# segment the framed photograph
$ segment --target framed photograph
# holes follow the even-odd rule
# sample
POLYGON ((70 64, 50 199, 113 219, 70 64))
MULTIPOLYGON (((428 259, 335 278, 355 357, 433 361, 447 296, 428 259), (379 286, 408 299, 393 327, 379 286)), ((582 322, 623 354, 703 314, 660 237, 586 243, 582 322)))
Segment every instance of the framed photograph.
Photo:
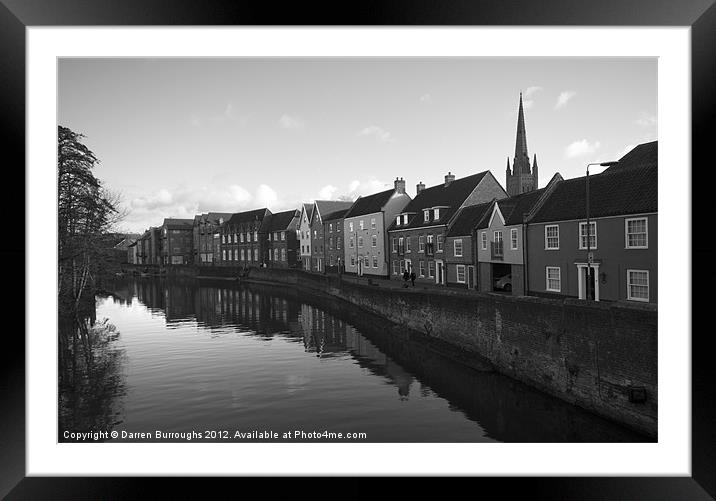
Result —
POLYGON ((136 8, 67 0, 55 3, 6 1, 0 9, 7 149, 25 166, 26 333, 4 375, 2 494, 16 499, 127 487, 136 476, 435 476, 530 477, 525 490, 540 497, 562 487, 572 498, 619 495, 713 497, 713 420, 706 335, 692 330, 692 302, 709 295, 690 294, 692 257, 710 256, 709 244, 689 239, 708 196, 692 196, 691 165, 704 156, 712 113, 716 6, 693 0, 677 13, 655 2, 542 6, 536 18, 533 5, 461 4, 452 13, 426 6, 397 11, 384 5, 349 22, 339 16, 265 12, 243 4, 136 8), (57 491, 55 477, 117 477, 111 480, 76 478, 57 491), (665 224, 657 231, 657 198, 665 224), (86 307, 83 295, 87 282, 94 284, 86 307), (677 246, 669 227, 681 228, 677 246))

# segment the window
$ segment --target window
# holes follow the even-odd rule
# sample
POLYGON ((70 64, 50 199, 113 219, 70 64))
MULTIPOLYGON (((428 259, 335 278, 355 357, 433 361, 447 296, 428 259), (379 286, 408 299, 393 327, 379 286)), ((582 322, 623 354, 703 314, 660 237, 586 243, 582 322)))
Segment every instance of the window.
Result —
POLYGON ((561 292, 561 271, 559 267, 546 267, 546 290, 553 292, 561 292))
POLYGON ((437 238, 437 252, 442 252, 443 250, 443 245, 444 239, 443 235, 438 235, 437 238))
POLYGON ((486 250, 487 248, 487 236, 486 232, 483 231, 481 234, 481 238, 482 250, 486 250))
POLYGON ((317 237, 317 230, 314 229, 313 232, 314 232, 313 237, 315 240, 317 237))
POLYGON ((241 261, 245 261, 246 260, 245 257, 245 250, 243 249, 241 249, 241 261))
POLYGON ((399 214, 396 218, 396 225, 399 226, 400 226, 401 222, 401 217, 399 214))
POLYGON ((397 253, 397 239, 398 238, 394 237, 392 239, 392 252, 397 253))
POLYGON ((435 208, 434 211, 434 220, 438 220, 440 216, 440 210, 439 208, 435 208))
POLYGON ((431 278, 434 278, 435 274, 435 262, 433 261, 429 261, 428 264, 428 271, 429 275, 427 275, 431 278))
POLYGON ((355 242, 354 243, 354 238, 352 235, 349 240, 349 246, 350 248, 354 248, 355 242))
POLYGON ((545 250, 559 250, 559 225, 546 225, 545 228, 545 250))
POLYGON ((627 272, 627 298, 630 300, 648 302, 649 300, 649 272, 645 270, 633 270, 629 269, 627 272))
MULTIPOLYGON (((579 228, 580 237, 579 242, 579 249, 587 249, 587 222, 584 223, 580 223, 579 228)), ((589 231, 589 247, 592 249, 596 249, 596 222, 590 222, 589 225, 590 226, 589 231)))
POLYGON ((361 219, 359 222, 360 230, 363 230, 364 228, 364 221, 361 219))
POLYGON ((329 237, 329 250, 333 250, 333 237, 329 237))
POLYGON ((462 239, 458 239, 454 240, 454 256, 457 257, 462 257, 463 255, 463 245, 462 239))
POLYGON ((367 254, 365 257, 364 255, 364 267, 367 268, 370 266, 369 257, 367 254))
POLYGON ((358 236, 358 246, 359 248, 363 247, 363 238, 362 236, 358 236))
POLYGON ((399 262, 400 268, 399 270, 401 275, 404 273, 405 269, 405 262, 404 260, 400 260, 399 262))
POLYGON ((350 264, 351 266, 355 266, 355 256, 351 255, 350 258, 350 264))
POLYGON ((254 249, 254 261, 257 262, 259 261, 259 251, 258 249, 254 249))
POLYGON ((405 239, 405 252, 411 252, 410 246, 411 238, 410 236, 406 236, 405 239))
POLYGON ((329 232, 332 233, 333 231, 333 227, 332 223, 329 223, 329 232))
POLYGON ((273 252, 270 248, 268 252, 268 258, 270 262, 273 258, 272 259, 273 252))
POLYGON ((353 232, 354 230, 353 222, 349 222, 349 228, 350 232, 353 232))
POLYGON ((258 242, 258 234, 257 230, 254 230, 254 241, 257 242, 258 242))
POLYGON ((428 234, 430 235, 427 235, 427 242, 426 251, 428 255, 433 255, 434 253, 433 240, 434 236, 432 234, 428 234))
POLYGON ((223 261, 227 261, 226 254, 226 250, 222 250, 222 259, 223 261))
POLYGON ((374 234, 371 238, 371 246, 373 247, 377 247, 377 236, 375 235, 374 234))
POLYGON ((226 241, 226 235, 224 234, 222 234, 222 243, 224 243, 225 245, 226 241))
POLYGON ((626 244, 626 248, 630 249, 639 248, 644 249, 648 248, 648 229, 647 218, 625 219, 625 229, 626 235, 625 240, 626 244))
POLYGON ((373 268, 378 268, 378 260, 377 256, 373 256, 372 260, 373 268))
POLYGON ((429 210, 424 210, 424 222, 428 222, 429 220, 429 210))
POLYGON ((287 260, 286 255, 286 250, 287 249, 283 248, 281 250, 281 259, 282 261, 286 261, 287 260))
POLYGON ((408 224, 408 214, 403 214, 403 224, 406 225, 408 224))
POLYGON ((375 218, 371 218, 371 229, 375 229, 376 227, 376 220, 375 218))
POLYGON ((456 266, 457 282, 460 283, 465 283, 465 265, 458 265, 456 266))
POLYGON ((422 235, 420 235, 419 238, 419 253, 424 253, 425 249, 425 237, 422 235))
POLYGON ((514 228, 512 229, 511 230, 511 249, 513 250, 517 250, 518 248, 518 230, 514 228))
POLYGON ((398 242, 398 252, 399 254, 403 254, 404 252, 404 237, 399 237, 398 242))
POLYGON ((425 275, 425 262, 422 260, 420 260, 419 263, 419 273, 420 277, 424 277, 425 275))
POLYGON ((397 260, 393 260, 392 263, 392 270, 394 275, 397 275, 398 273, 398 262, 397 260))
POLYGON ((336 242, 337 246, 337 250, 341 250, 341 245, 342 239, 340 238, 338 238, 336 242))

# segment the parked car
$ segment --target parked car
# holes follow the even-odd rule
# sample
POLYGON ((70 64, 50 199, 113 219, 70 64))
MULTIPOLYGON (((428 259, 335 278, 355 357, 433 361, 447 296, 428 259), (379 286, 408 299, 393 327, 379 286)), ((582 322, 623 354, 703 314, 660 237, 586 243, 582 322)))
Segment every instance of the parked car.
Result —
POLYGON ((511 274, 507 274, 496 281, 495 286, 496 289, 505 291, 510 292, 512 288, 512 279, 511 274))

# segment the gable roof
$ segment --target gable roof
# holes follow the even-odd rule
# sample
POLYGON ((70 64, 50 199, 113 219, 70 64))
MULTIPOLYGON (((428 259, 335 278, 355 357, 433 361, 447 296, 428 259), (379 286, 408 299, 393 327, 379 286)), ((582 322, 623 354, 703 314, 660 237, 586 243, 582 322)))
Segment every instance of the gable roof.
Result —
POLYGON ((233 213, 215 212, 209 212, 207 213, 200 214, 195 217, 195 224, 198 222, 208 222, 214 224, 219 224, 219 219, 223 219, 225 221, 229 220, 233 213))
POLYGON ((307 217, 309 224, 311 223, 313 213, 314 205, 313 203, 303 203, 302 206, 302 212, 301 216, 305 213, 307 217))
POLYGON ((163 223, 163 227, 167 228, 180 229, 192 229, 194 223, 194 219, 185 219, 169 218, 165 218, 163 223))
MULTIPOLYGON (((504 225, 507 226, 515 225, 524 223, 526 216, 538 202, 545 192, 546 188, 535 190, 499 200, 495 201, 504 219, 504 225)), ((485 217, 477 227, 481 229, 489 227, 489 218, 485 217)))
POLYGON ((608 168, 604 172, 611 172, 633 168, 648 166, 654 166, 658 165, 658 141, 653 141, 647 143, 639 144, 618 160, 618 164, 617 164, 608 168))
POLYGON ((377 193, 367 196, 358 198, 344 216, 346 218, 370 214, 380 212, 386 204, 395 193, 395 189, 390 189, 385 191, 377 193))
MULTIPOLYGON (((600 174, 590 176, 590 217, 601 217, 658 212, 658 169, 656 164, 611 171, 607 170, 600 174)), ((580 177, 559 182, 550 196, 546 198, 541 208, 527 222, 543 222, 582 219, 586 218, 586 177, 580 177)))
POLYGON ((271 232, 278 231, 283 231, 289 229, 294 220, 300 217, 300 211, 296 209, 277 213, 271 215, 271 220, 267 227, 267 231, 271 232))
POLYGON ((489 172, 489 170, 469 176, 454 180, 446 187, 444 183, 424 189, 404 208, 400 214, 413 213, 407 225, 397 226, 394 220, 387 230, 417 228, 425 226, 435 226, 436 222, 432 220, 425 222, 422 213, 423 209, 427 209, 435 207, 446 207, 440 210, 440 218, 437 225, 445 225, 462 205, 462 204, 489 172))
POLYGON ((267 208, 263 208, 259 209, 255 209, 250 211, 240 212, 232 214, 228 221, 224 221, 232 226, 255 221, 263 221, 267 214, 271 214, 270 213, 267 208))
MULTIPOLYGON (((340 210, 348 210, 354 203, 350 201, 336 201, 320 200, 316 200, 314 203, 315 208, 313 215, 314 218, 317 214, 322 220, 327 216, 331 214, 340 210)), ((311 218, 311 223, 313 222, 311 218)))
POLYGON ((323 217, 323 221, 325 222, 345 218, 345 214, 351 209, 341 209, 330 213, 323 217))
POLYGON ((462 208, 452 223, 447 233, 447 237, 456 236, 467 236, 471 235, 472 231, 490 212, 490 208, 494 202, 488 202, 462 208))

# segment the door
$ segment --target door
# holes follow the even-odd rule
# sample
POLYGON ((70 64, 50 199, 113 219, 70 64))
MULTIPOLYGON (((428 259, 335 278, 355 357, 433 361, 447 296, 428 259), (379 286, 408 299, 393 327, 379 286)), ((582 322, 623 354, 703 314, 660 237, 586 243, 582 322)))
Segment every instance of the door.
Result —
POLYGON ((594 265, 591 266, 591 275, 588 280, 587 273, 587 264, 578 264, 578 277, 579 299, 587 299, 587 291, 589 294, 589 300, 599 301, 600 299, 599 283, 597 279, 599 267, 594 265))
POLYGON ((475 288, 474 277, 474 266, 467 265, 467 270, 467 281, 466 279, 468 289, 473 289, 475 288))
POLYGON ((436 283, 442 285, 444 284, 444 279, 443 262, 441 261, 436 261, 436 268, 437 266, 436 275, 436 283))

